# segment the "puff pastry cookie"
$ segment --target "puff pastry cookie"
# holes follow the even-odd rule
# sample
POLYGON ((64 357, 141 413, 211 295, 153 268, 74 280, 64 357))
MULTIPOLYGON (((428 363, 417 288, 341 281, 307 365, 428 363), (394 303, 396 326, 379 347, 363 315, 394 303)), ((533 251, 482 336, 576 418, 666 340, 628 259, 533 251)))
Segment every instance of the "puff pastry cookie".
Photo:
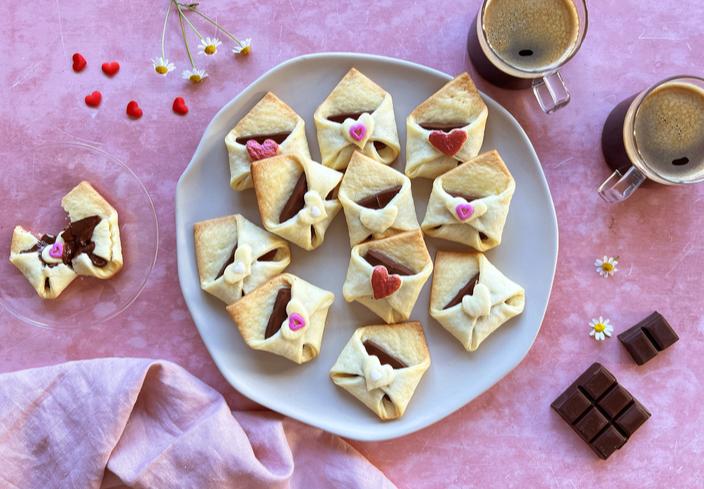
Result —
POLYGON ((355 151, 341 183, 338 197, 343 207, 348 227, 350 242, 352 246, 368 239, 379 239, 401 232, 419 229, 419 225, 416 217, 410 180, 399 172, 355 151))
POLYGON ((260 228, 241 215, 237 214, 199 222, 194 225, 195 248, 201 288, 227 304, 232 304, 271 278, 281 273, 290 264, 290 252, 287 242, 260 228))
POLYGON ((267 351, 284 357, 298 364, 306 363, 318 356, 324 331, 328 311, 334 300, 334 294, 319 288, 291 274, 285 273, 270 280, 227 308, 228 313, 236 324, 246 344, 256 350, 267 351))
POLYGON ((370 157, 384 164, 391 164, 400 154, 400 147, 391 95, 353 67, 342 79, 318 108, 314 114, 314 118, 323 165, 342 171, 346 168, 354 151, 358 150, 370 157))
POLYGON ((479 251, 485 251, 501 244, 502 233, 515 187, 515 181, 497 151, 492 151, 480 155, 435 179, 424 219, 421 226, 424 232, 430 236, 466 244, 479 251))
POLYGON ((481 253, 476 252, 464 253, 439 251, 436 256, 430 303, 430 314, 462 344, 467 351, 475 351, 486 338, 509 319, 523 312, 525 304, 525 294, 523 288, 510 280, 503 274, 481 253))
POLYGON ((434 178, 454 168, 460 163, 476 156, 482 146, 488 110, 473 82, 467 73, 463 73, 448 83, 413 110, 407 119, 407 158, 405 172, 410 178, 434 178))
POLYGON ((417 321, 397 324, 366 326, 357 329, 341 353, 330 372, 331 380, 337 385, 356 397, 383 420, 397 419, 402 416, 421 379, 431 362, 422 327, 417 321))
POLYGON ((408 319, 417 300, 419 293, 432 272, 433 266, 420 230, 403 233, 379 240, 360 244, 352 248, 346 279, 343 285, 343 296, 347 302, 357 301, 364 305, 388 323, 392 323, 408 319))
POLYGON ((280 154, 299 154, 310 159, 310 154, 305 132, 305 124, 303 119, 285 103, 272 93, 268 92, 237 124, 228 134, 224 140, 228 151, 231 177, 230 184, 233 189, 240 191, 253 187, 250 171, 251 162, 280 154))
POLYGON ((83 181, 75 187, 62 199, 61 204, 68 215, 70 222, 63 231, 56 236, 45 234, 39 238, 18 225, 14 230, 11 247, 10 261, 20 270, 40 296, 45 299, 55 299, 79 275, 108 279, 115 275, 123 266, 123 260, 117 211, 87 182, 83 181))
POLYGON ((276 234, 307 250, 313 250, 322 244, 327 229, 341 207, 336 195, 337 189, 343 174, 299 155, 282 155, 255 162, 252 166, 252 173, 257 200, 262 222, 267 230, 276 234))

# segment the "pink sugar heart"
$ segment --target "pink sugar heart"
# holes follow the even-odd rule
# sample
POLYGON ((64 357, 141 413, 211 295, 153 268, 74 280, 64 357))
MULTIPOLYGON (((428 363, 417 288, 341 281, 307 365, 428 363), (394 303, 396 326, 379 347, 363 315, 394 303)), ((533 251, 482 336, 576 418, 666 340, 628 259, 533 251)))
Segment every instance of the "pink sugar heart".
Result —
POLYGON ((53 245, 49 251, 49 255, 53 258, 57 259, 62 258, 63 254, 63 244, 58 242, 53 244, 53 245))
POLYGON ((470 218, 474 214, 474 209, 472 205, 468 203, 462 203, 457 205, 455 209, 457 216, 460 220, 464 221, 470 218))
POLYGON ((305 320, 299 313, 294 313, 289 316, 289 327, 292 331, 296 331, 301 329, 306 326, 305 320))
POLYGON ((367 129, 365 125, 361 123, 356 123, 350 127, 349 132, 350 136, 356 141, 361 141, 366 137, 367 129))
POLYGON ((251 139, 246 142, 246 148, 251 161, 256 161, 276 156, 279 152, 279 146, 273 139, 267 139, 261 144, 254 139, 251 139))

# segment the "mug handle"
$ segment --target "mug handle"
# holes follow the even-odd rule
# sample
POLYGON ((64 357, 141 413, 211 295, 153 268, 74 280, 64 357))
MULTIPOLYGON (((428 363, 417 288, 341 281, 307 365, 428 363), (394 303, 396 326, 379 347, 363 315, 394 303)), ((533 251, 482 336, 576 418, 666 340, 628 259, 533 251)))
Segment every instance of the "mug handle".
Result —
POLYGON ((625 173, 617 170, 609 177, 604 181, 598 189, 598 192, 602 199, 609 203, 615 203, 623 201, 630 197, 633 193, 646 179, 645 175, 639 170, 635 166, 631 166, 625 173))
POLYGON ((567 105, 570 100, 570 95, 559 72, 555 71, 546 75, 541 78, 537 78, 532 81, 532 86, 534 94, 542 110, 547 114, 552 113, 567 105))

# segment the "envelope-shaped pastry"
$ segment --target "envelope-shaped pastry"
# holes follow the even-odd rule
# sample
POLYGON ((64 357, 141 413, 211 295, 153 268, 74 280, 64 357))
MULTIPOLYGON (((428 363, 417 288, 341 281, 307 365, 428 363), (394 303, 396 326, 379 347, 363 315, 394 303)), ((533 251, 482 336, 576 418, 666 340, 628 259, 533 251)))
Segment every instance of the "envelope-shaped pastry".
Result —
POLYGON ((475 351, 486 338, 509 319, 523 312, 525 304, 525 294, 523 288, 510 280, 503 274, 481 253, 476 252, 464 253, 438 251, 436 258, 431 293, 430 314, 462 344, 467 351, 475 351))
POLYGON ((379 240, 362 243, 352 248, 346 279, 343 285, 343 296, 347 302, 358 301, 378 315, 388 324, 408 319, 417 300, 419 293, 432 272, 433 266, 420 230, 403 233, 379 240))
POLYGON ((246 114, 228 134, 224 140, 228 151, 231 177, 230 184, 233 189, 240 191, 253 187, 250 169, 251 162, 281 154, 299 154, 310 159, 310 154, 305 132, 305 124, 303 119, 292 109, 275 95, 269 92, 246 114))
POLYGON ((343 174, 300 155, 282 155, 255 162, 252 166, 252 173, 258 205, 262 221, 266 229, 290 241, 303 249, 312 250, 321 245, 328 227, 341 208, 336 192, 343 174))
POLYGON ((61 242, 54 236, 45 234, 39 238, 20 226, 16 226, 13 233, 11 248, 10 260, 23 274, 42 299, 55 299, 78 276, 69 264, 64 263, 62 256, 64 251, 61 242))
POLYGON ((480 155, 435 179, 424 219, 421 226, 424 232, 430 236, 466 244, 479 251, 484 251, 500 245, 504 226, 515 187, 515 181, 497 151, 492 151, 480 155))
POLYGON ((390 167, 381 164, 355 151, 342 180, 338 197, 342 205, 347 222, 351 245, 353 246, 368 239, 380 239, 401 232, 419 229, 419 225, 416 217, 410 181, 407 177, 390 167))
POLYGON ((341 353, 330 372, 330 377, 334 383, 356 397, 383 420, 397 419, 402 416, 421 379, 431 362, 422 327, 417 321, 398 324, 367 326, 357 329, 341 353))
POLYGON ((407 144, 405 173, 411 178, 434 178, 454 168, 460 163, 476 156, 482 146, 488 110, 474 84, 468 74, 464 73, 448 83, 416 108, 407 118, 407 144))
POLYGON ((195 248, 201 288, 227 304, 232 304, 271 278, 281 273, 290 264, 290 251, 286 241, 260 228, 241 215, 237 214, 199 222, 194 225, 195 248))
POLYGON ((334 300, 334 294, 319 288, 291 274, 285 273, 270 280, 227 308, 228 312, 237 326, 246 344, 253 349, 267 351, 284 357, 298 364, 306 363, 318 356, 323 335, 328 311, 334 300))
POLYGON ((348 165, 354 151, 361 151, 366 155, 384 164, 391 164, 400 154, 400 147, 391 95, 353 67, 342 79, 315 112, 314 117, 323 165, 343 171, 348 165))
POLYGON ((59 236, 57 240, 63 243, 64 262, 70 263, 78 275, 91 276, 102 279, 108 279, 115 275, 123 266, 123 259, 117 211, 87 182, 83 181, 62 198, 61 204, 69 217, 70 223, 59 236))

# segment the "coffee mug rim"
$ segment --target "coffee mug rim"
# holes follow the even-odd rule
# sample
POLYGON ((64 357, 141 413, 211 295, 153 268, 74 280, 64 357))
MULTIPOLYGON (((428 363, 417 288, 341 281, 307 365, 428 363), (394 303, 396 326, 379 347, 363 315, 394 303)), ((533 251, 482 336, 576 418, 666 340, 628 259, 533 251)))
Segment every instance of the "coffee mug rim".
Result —
POLYGON ((482 0, 482 5, 478 14, 478 25, 481 30, 485 43, 500 64, 512 71, 529 76, 522 77, 515 75, 505 69, 497 67, 509 75, 527 79, 536 79, 554 73, 561 68, 573 58, 581 48, 587 33, 589 25, 589 15, 586 0, 570 0, 574 3, 581 3, 584 8, 584 27, 571 53, 558 64, 551 66, 547 69, 543 70, 529 70, 518 68, 506 62, 495 50, 488 41, 487 34, 484 25, 484 17, 486 6, 491 0, 482 0))

